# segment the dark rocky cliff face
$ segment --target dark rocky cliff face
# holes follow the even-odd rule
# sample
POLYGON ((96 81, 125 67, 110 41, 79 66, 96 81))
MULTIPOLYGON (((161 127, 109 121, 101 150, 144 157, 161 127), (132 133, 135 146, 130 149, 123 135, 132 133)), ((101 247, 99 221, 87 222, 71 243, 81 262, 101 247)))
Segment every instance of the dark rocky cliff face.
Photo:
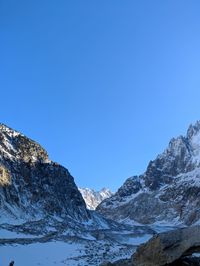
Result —
POLYGON ((0 221, 13 218, 29 220, 34 219, 38 219, 51 216, 57 216, 63 219, 67 217, 81 221, 87 221, 90 215, 86 209, 85 203, 74 182, 74 179, 66 169, 60 165, 49 160, 47 153, 40 145, 21 134, 13 130, 2 124, 0 124, 0 221))
POLYGON ((194 125, 190 126, 185 137, 181 136, 177 138, 173 138, 170 142, 168 148, 153 161, 150 162, 145 173, 139 176, 135 176, 128 179, 126 181, 116 194, 102 202, 98 207, 97 210, 105 216, 116 220, 131 223, 138 222, 144 224, 149 224, 157 222, 166 223, 175 223, 194 224, 200 220, 200 209, 199 211, 200 201, 199 197, 200 195, 200 120, 194 125))

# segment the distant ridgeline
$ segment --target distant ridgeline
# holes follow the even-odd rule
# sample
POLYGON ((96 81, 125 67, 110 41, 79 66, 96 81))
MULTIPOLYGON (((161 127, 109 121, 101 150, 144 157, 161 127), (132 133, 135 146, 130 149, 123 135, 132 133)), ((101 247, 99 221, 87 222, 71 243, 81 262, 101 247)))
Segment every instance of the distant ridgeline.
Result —
POLYGON ((79 188, 79 190, 81 193, 88 209, 93 210, 95 210, 98 205, 104 200, 108 198, 113 194, 109 189, 105 188, 104 188, 99 191, 95 191, 91 189, 87 188, 79 188))

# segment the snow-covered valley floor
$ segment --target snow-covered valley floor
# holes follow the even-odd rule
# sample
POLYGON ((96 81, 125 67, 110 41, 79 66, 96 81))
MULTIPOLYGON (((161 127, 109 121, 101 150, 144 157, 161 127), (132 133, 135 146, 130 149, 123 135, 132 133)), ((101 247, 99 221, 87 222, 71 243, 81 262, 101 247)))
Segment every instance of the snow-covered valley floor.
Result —
POLYGON ((115 260, 119 258, 123 258, 128 257, 131 255, 135 248, 134 246, 117 244, 113 245, 105 242, 106 241, 89 241, 86 243, 70 243, 55 241, 56 242, 41 243, 37 243, 25 245, 5 245, 0 247, 0 265, 4 266, 8 266, 10 261, 14 260, 16 266, 27 266, 25 265, 34 266, 38 265, 43 266, 51 266, 55 265, 62 266, 67 265, 71 266, 96 265, 104 261, 111 260, 115 260))
POLYGON ((62 266, 66 265, 71 266, 88 266, 86 265, 96 266, 105 261, 113 261, 124 258, 130 257, 138 245, 148 240, 153 235, 147 234, 143 234, 139 236, 132 236, 129 231, 118 235, 114 232, 110 231, 110 235, 106 239, 98 240, 94 240, 94 238, 83 239, 79 238, 69 239, 65 238, 64 240, 51 240, 43 242, 43 239, 39 237, 21 234, 4 229, 0 229, 0 266, 8 266, 11 260, 15 260, 15 266, 38 266, 36 265, 45 266, 62 266))
MULTIPOLYGON (((115 231, 108 231, 106 238, 97 240, 92 237, 88 237, 87 239, 67 237, 58 239, 54 239, 43 241, 43 237, 20 233, 19 233, 2 228, 0 230, 0 266, 8 266, 10 261, 15 260, 15 266, 59 266, 66 266, 64 265, 73 266, 97 266, 101 263, 107 261, 115 261, 124 258, 129 258, 135 251, 137 246, 147 241, 152 237, 152 233, 139 233, 137 236, 129 231, 124 231, 119 234, 115 231)), ((158 227, 157 231, 166 231, 165 228, 158 227)))

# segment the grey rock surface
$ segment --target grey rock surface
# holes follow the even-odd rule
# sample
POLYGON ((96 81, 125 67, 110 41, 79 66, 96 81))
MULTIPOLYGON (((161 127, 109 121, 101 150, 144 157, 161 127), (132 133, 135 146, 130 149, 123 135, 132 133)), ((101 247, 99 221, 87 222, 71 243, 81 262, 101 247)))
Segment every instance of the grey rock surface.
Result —
POLYGON ((186 258, 182 258, 168 265, 169 266, 200 266, 200 258, 196 257, 184 257, 186 258))
MULTIPOLYGON (((169 264, 163 266, 200 266, 200 258, 196 257, 183 257, 169 264)), ((130 260, 119 260, 119 261, 112 263, 108 262, 108 263, 101 264, 100 266, 137 266, 130 260)))
POLYGON ((140 266, 158 266, 167 265, 176 261, 182 257, 189 256, 198 251, 200 251, 200 226, 189 227, 175 230, 159 234, 151 239, 146 243, 138 247, 135 254, 132 257, 132 261, 133 265, 140 266))

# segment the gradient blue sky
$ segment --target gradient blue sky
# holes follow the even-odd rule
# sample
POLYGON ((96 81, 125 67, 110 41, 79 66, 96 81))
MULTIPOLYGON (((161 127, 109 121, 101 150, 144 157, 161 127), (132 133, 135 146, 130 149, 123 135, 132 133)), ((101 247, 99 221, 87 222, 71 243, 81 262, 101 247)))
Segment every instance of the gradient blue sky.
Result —
POLYGON ((150 160, 166 147, 171 137, 184 134, 189 124, 194 122, 200 118, 200 1, 173 0, 169 1, 119 0, 78 0, 65 1, 40 0, 28 1, 0 0, 0 121, 24 133, 44 146, 52 159, 66 166, 75 178, 76 183, 80 186, 98 189, 105 186, 115 190, 131 175, 142 173, 150 160))

